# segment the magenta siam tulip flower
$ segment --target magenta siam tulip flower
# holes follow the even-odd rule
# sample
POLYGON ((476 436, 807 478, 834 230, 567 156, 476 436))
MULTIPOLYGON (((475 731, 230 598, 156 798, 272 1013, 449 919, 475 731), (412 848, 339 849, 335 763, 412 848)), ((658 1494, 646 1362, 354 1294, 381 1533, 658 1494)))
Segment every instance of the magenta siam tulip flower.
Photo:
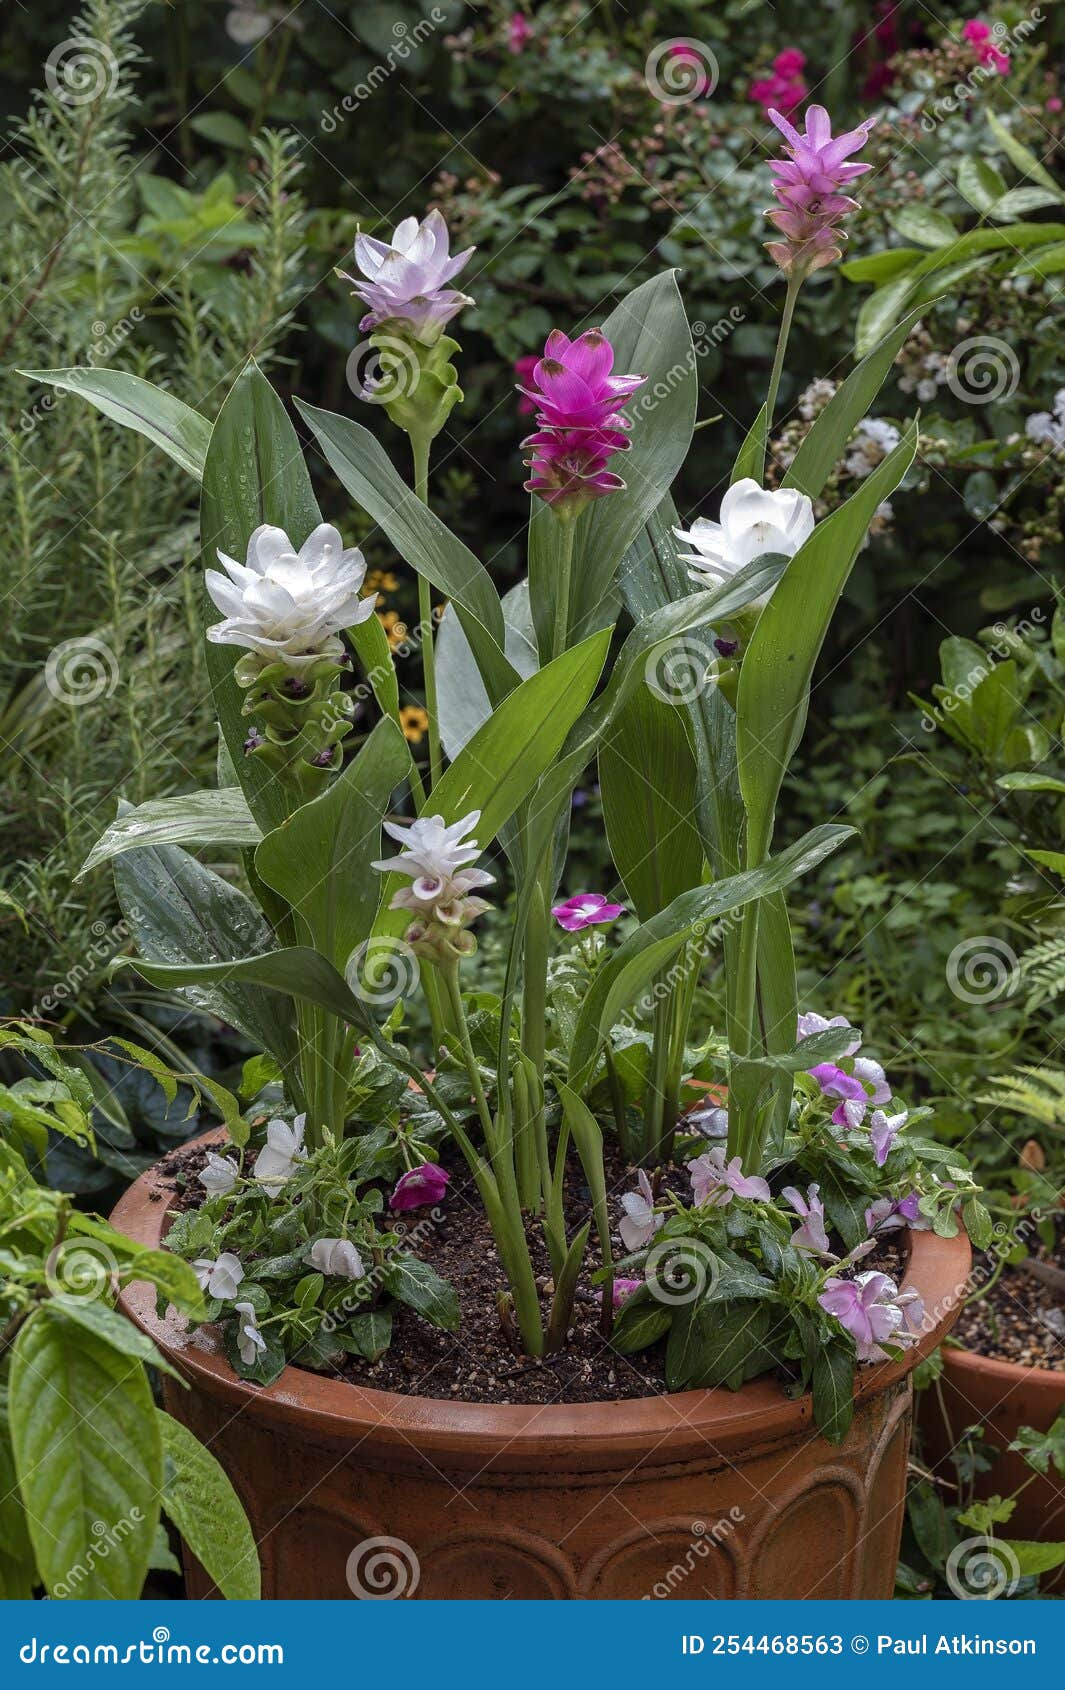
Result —
POLYGON ((360 328, 369 332, 390 324, 428 347, 436 344, 445 325, 465 306, 474 303, 469 297, 446 286, 467 263, 475 248, 450 256, 450 236, 442 214, 434 208, 420 224, 414 216, 400 222, 389 244, 358 232, 353 253, 360 276, 343 275, 353 283, 355 293, 369 309, 360 322, 360 328))
POLYGON ((918 1192, 914 1191, 901 1198, 882 1197, 876 1200, 865 1212, 865 1222, 869 1233, 887 1232, 907 1227, 912 1230, 930 1230, 931 1222, 920 1213, 918 1192))
POLYGON ((561 928, 569 932, 577 932, 594 925, 609 924, 625 913, 625 906, 608 902, 604 895, 597 893, 576 894, 563 903, 552 908, 552 913, 561 928))
POLYGON ((770 109, 768 115, 786 139, 788 157, 770 162, 777 205, 766 214, 785 239, 766 244, 771 255, 788 277, 803 277, 839 259, 845 236, 839 224, 846 215, 858 209, 858 203, 843 191, 854 178, 870 169, 868 164, 846 162, 865 142, 876 121, 871 117, 853 130, 834 137, 828 112, 820 105, 807 108, 805 133, 798 131, 778 109, 770 109))
POLYGON ((798 48, 787 48, 774 58, 770 74, 751 82, 747 98, 761 105, 766 114, 772 107, 778 110, 789 118, 806 97, 808 89, 803 74, 806 62, 806 55, 798 48))
POLYGON ((784 1187, 781 1194, 801 1218, 802 1223, 792 1235, 791 1242, 793 1247, 819 1254, 829 1254, 830 1246, 825 1225, 823 1203, 821 1199, 819 1185, 815 1183, 810 1185, 805 1198, 796 1187, 784 1187))
POLYGON ((396 1184, 389 1201, 390 1208, 396 1213, 436 1204, 442 1200, 446 1193, 450 1178, 449 1174, 436 1163, 425 1162, 404 1173, 396 1184))
POLYGON ((515 55, 521 54, 534 33, 527 18, 520 12, 515 12, 509 17, 507 29, 507 43, 509 51, 515 55))
POLYGON ((557 329, 548 336, 543 357, 536 363, 531 384, 519 390, 537 406, 537 430, 523 442, 531 474, 524 486, 561 512, 574 514, 590 500, 624 488, 624 481, 606 467, 615 453, 628 449, 631 421, 620 410, 648 378, 633 374, 613 376, 614 350, 600 329, 592 329, 573 340, 557 329))
POLYGON ((512 366, 518 381, 519 391, 521 395, 518 406, 519 414, 534 414, 540 397, 535 388, 535 369, 540 360, 536 354, 527 354, 517 359, 512 366))
POLYGON ((888 1359, 881 1345, 887 1342, 900 1347, 911 1341, 911 1333, 905 1329, 908 1323, 916 1330, 924 1317, 917 1291, 900 1292, 891 1278, 883 1273, 870 1271, 859 1274, 853 1281, 829 1277, 818 1300, 822 1308, 837 1319, 855 1340, 858 1360, 872 1362, 888 1359))
POLYGON ((758 1176, 743 1176, 741 1161, 738 1155, 726 1164, 724 1147, 717 1146, 688 1163, 687 1170, 691 1179, 693 1204, 697 1207, 711 1206, 724 1207, 736 1196, 761 1201, 768 1201, 771 1196, 770 1188, 765 1180, 758 1176))
POLYGON ((974 50, 980 64, 991 67, 1000 75, 1008 75, 1010 70, 1010 59, 1008 53, 996 45, 996 36, 999 32, 998 28, 981 19, 968 19, 962 27, 962 37, 974 50))

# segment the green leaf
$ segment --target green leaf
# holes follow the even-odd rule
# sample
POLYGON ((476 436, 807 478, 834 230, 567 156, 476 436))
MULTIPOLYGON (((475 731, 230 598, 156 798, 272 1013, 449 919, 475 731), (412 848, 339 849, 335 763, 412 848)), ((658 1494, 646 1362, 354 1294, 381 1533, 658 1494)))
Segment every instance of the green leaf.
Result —
POLYGON ((1065 781, 1058 778, 1029 771, 1014 771, 998 778, 996 783, 1006 791, 1044 791, 1065 794, 1065 781))
POLYGON ((1028 187, 1022 186, 1005 193, 990 210, 990 215, 997 221, 1009 223, 1033 211, 1043 209, 1051 205, 1060 203, 1063 197, 1058 189, 1049 190, 1039 187, 1028 187))
POLYGON ((460 1322, 460 1311, 456 1291, 427 1262, 411 1255, 400 1255, 388 1261, 381 1271, 381 1285, 400 1301, 414 1309, 435 1326, 450 1331, 458 1330, 460 1322))
POLYGON ((584 1102, 562 1082, 558 1082, 557 1087, 565 1118, 577 1150, 583 1171, 588 1184, 594 1218, 604 1265, 610 1266, 612 1259, 610 1223, 605 1175, 602 1133, 593 1115, 584 1102))
POLYGON ((81 396, 109 418, 142 435, 165 451, 179 466, 198 480, 202 477, 212 431, 210 422, 175 396, 154 384, 127 372, 90 366, 65 369, 22 371, 26 377, 81 396))
POLYGON ((958 239, 958 231, 952 222, 942 213, 925 204, 916 203, 887 214, 887 222, 906 240, 911 241, 922 247, 936 248, 958 239))
POLYGON ((840 1444, 849 1429, 853 1417, 854 1399, 855 1357, 852 1349, 841 1344, 829 1344, 818 1348, 814 1362, 812 1384, 814 1416, 819 1430, 830 1443, 840 1444))
POLYGON ((370 432, 354 421, 296 400, 297 407, 311 429, 331 469, 363 510, 376 522, 407 563, 451 601, 473 651, 488 694, 496 704, 514 687, 518 678, 504 654, 504 622, 498 595, 485 567, 398 475, 383 449, 370 432))
POLYGON ((640 919, 657 914, 683 892, 700 883, 704 851, 695 822, 696 767, 680 709, 660 698, 645 684, 636 687, 618 713, 598 756, 604 821, 611 858, 640 919))
POLYGON ((654 1298, 644 1284, 624 1301, 615 1319, 611 1334, 611 1343, 621 1354, 633 1354, 655 1342, 670 1328, 675 1310, 654 1298))
POLYGON ((314 947, 343 970, 354 951, 370 936, 379 901, 379 877, 370 864, 381 855, 381 825, 393 792, 410 770, 410 752, 402 733, 389 718, 379 721, 359 751, 325 793, 299 809, 262 841, 255 854, 256 870, 263 880, 284 898, 297 915, 314 947))
POLYGON ((1029 849, 1022 852, 1030 861, 1047 868, 1059 875, 1065 875, 1065 853, 1056 851, 1046 850, 1029 849))
POLYGON ((1065 1564, 1065 1543, 1018 1540, 1004 1540, 999 1547, 1006 1551, 1005 1563, 1010 1576, 1028 1577, 1041 1575, 1065 1564), (1016 1563, 1016 1570, 1008 1564, 1011 1555, 1016 1563))
POLYGON ((128 1266, 123 1263, 123 1277, 126 1283, 141 1281, 153 1284, 175 1308, 190 1318, 196 1320, 204 1319, 204 1295, 191 1265, 168 1250, 139 1250, 128 1266))
POLYGON ((988 212, 1007 192, 1007 185, 1003 177, 987 160, 971 155, 965 155, 959 162, 957 172, 957 183, 960 194, 980 213, 988 212))
POLYGON ((388 716, 398 724, 400 703, 398 676, 387 633, 376 615, 346 630, 364 681, 368 682, 379 707, 384 715, 388 716))
POLYGON ((48 1595, 81 1599, 135 1600, 139 1598, 151 1555, 163 1476, 162 1445, 150 1388, 142 1363, 72 1323, 64 1311, 48 1303, 23 1325, 13 1347, 10 1376, 9 1413, 15 1463, 38 1567, 48 1595))
MULTIPOLYGON (((204 466, 201 511, 201 530, 204 568, 216 568, 219 549, 243 565, 252 532, 263 523, 281 527, 298 549, 321 520, 296 433, 271 385, 253 361, 244 368, 222 406, 213 431, 204 466)), ((242 754, 249 721, 242 714, 243 693, 232 677, 238 653, 233 647, 206 642, 206 661, 219 721, 236 775, 255 817, 264 831, 281 823, 287 811, 285 787, 260 759, 242 754)), ((204 628, 221 618, 203 588, 200 597, 201 620, 204 628)))
POLYGON ((365 1030, 370 1023, 366 1004, 356 997, 334 966, 323 956, 308 947, 295 946, 253 956, 236 961, 183 965, 150 962, 141 958, 122 958, 117 966, 130 967, 150 983, 170 989, 209 988, 213 995, 220 988, 243 991, 247 985, 260 986, 279 994, 309 1002, 365 1030))
POLYGON ((1021 143, 993 111, 986 112, 989 126, 1006 156, 1017 169, 1060 199, 1062 195, 1059 186, 1034 153, 1021 143))
POLYGON ((770 844, 776 803, 783 777, 805 725, 813 669, 839 599, 878 505, 894 491, 912 462, 917 442, 917 424, 911 424, 899 445, 838 510, 820 523, 792 560, 760 616, 741 666, 736 715, 737 755, 740 787, 748 819, 748 860, 759 861, 770 844))
POLYGON ((744 478, 754 479, 761 485, 764 481, 768 436, 768 408, 763 405, 740 447, 731 472, 730 485, 744 478))
POLYGON ((818 864, 854 832, 850 828, 824 824, 762 866, 686 892, 657 916, 644 923, 601 963, 581 1008, 570 1054, 569 1085, 579 1093, 587 1083, 601 1046, 620 1016, 690 939, 713 937, 707 931, 719 917, 747 903, 779 891, 818 864))
POLYGON ((344 1328, 333 1333, 335 1340, 342 1349, 358 1355, 371 1363, 377 1361, 389 1348, 392 1336, 392 1310, 387 1309, 372 1309, 352 1317, 344 1328))
MULTIPOLYGON (((446 611, 440 621, 436 643, 436 676, 441 737, 448 756, 453 759, 491 714, 492 706, 461 623, 455 614, 446 611)), ((522 681, 533 675, 539 666, 535 632, 532 625, 528 581, 522 581, 503 596, 502 605, 505 624, 505 654, 522 681)))
POLYGON ((78 875, 79 880, 101 863, 128 851, 154 845, 209 846, 232 845, 242 847, 256 845, 262 836, 240 787, 207 790, 183 796, 153 800, 123 812, 105 831, 91 851, 78 875))
POLYGON ((545 1335, 546 1353, 551 1354, 563 1344, 572 1319, 575 1293, 587 1245, 591 1223, 586 1221, 572 1239, 555 1273, 555 1288, 545 1335))
POLYGON ((154 1366, 177 1380, 181 1377, 173 1366, 159 1351, 153 1341, 122 1313, 97 1299, 86 1299, 73 1295, 58 1294, 49 1305, 62 1312, 66 1319, 108 1345, 120 1354, 154 1366))
POLYGON ((159 1409, 156 1413, 165 1459, 162 1507, 223 1597, 235 1600, 259 1600, 261 1596, 260 1568, 255 1541, 242 1504, 221 1465, 187 1428, 159 1409))

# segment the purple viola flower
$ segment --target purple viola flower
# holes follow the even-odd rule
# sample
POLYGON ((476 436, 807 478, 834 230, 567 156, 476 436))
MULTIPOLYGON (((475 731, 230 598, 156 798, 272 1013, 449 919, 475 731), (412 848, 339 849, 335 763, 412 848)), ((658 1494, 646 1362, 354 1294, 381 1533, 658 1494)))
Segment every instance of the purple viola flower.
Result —
POLYGON ((892 1093, 881 1065, 870 1058, 854 1058, 850 1075, 834 1063, 819 1064, 807 1072, 818 1082, 824 1095, 840 1099, 831 1117, 834 1124, 841 1127, 857 1128, 862 1124, 870 1104, 879 1104, 891 1100, 892 1093))
POLYGON ((865 1212, 865 1221, 869 1234, 886 1232, 908 1227, 912 1230, 928 1230, 932 1223, 920 1213, 918 1192, 914 1191, 904 1197, 896 1199, 889 1197, 877 1198, 865 1212))
POLYGON ((665 1222, 665 1216, 656 1213, 653 1189, 647 1173, 642 1169, 637 1172, 637 1190, 623 1195, 620 1201, 625 1214, 619 1225, 619 1233, 625 1249, 630 1252, 637 1251, 650 1241, 665 1222))
POLYGON ((817 1254, 830 1254, 830 1246, 825 1225, 824 1208, 818 1184, 814 1183, 809 1186, 806 1197, 795 1187, 784 1187, 781 1194, 801 1218, 802 1223, 793 1234, 790 1242, 794 1248, 808 1250, 817 1254))
POLYGON ((435 208, 420 222, 412 216, 400 222, 389 244, 358 232, 353 253, 360 276, 341 275, 353 283, 355 293, 369 309, 359 323, 362 330, 375 330, 390 322, 428 347, 436 343, 445 325, 465 306, 474 302, 467 296, 447 287, 473 254, 473 247, 451 257, 449 232, 441 212, 435 208))
POLYGON ((613 375, 614 350, 600 329, 593 329, 572 340, 560 330, 551 331, 529 386, 518 390, 537 407, 537 430, 521 443, 530 454, 525 460, 532 473, 524 486, 552 505, 579 509, 590 500, 624 488, 625 482, 606 466, 615 453, 628 449, 631 420, 622 414, 622 408, 648 378, 635 374, 613 375))
POLYGON ((906 1111, 902 1111, 895 1115, 889 1117, 880 1109, 875 1109, 870 1117, 869 1130, 874 1159, 878 1167, 883 1167, 898 1134, 907 1121, 908 1116, 906 1111))
POLYGON ((609 903, 604 895, 597 893, 582 893, 573 896, 563 903, 552 908, 552 913, 560 927, 569 932, 577 932, 593 925, 608 924, 626 912, 624 905, 609 903))
POLYGON ((686 1164, 692 1187, 692 1199, 695 1207, 712 1206, 724 1207, 736 1196, 761 1201, 770 1201, 771 1193, 767 1182, 759 1176, 743 1176, 741 1159, 737 1156, 726 1164, 724 1147, 717 1146, 686 1164))
POLYGON ((888 1359, 881 1345, 887 1341, 901 1347, 911 1341, 911 1332, 905 1329, 908 1324, 915 1331, 924 1319, 919 1294, 911 1290, 900 1292, 889 1275, 869 1270, 851 1280, 828 1278, 818 1299, 821 1307, 836 1319, 855 1339, 858 1360, 872 1362, 888 1359))
POLYGON ((843 191, 853 179, 871 168, 865 163, 845 162, 864 145, 876 120, 870 117, 855 129, 833 137, 829 112, 820 105, 811 105, 805 113, 805 132, 800 132, 776 109, 769 108, 768 116, 786 140, 786 158, 769 161, 777 205, 766 213, 785 240, 766 243, 770 255, 787 275, 805 276, 839 259, 846 236, 840 225, 844 217, 858 209, 858 202, 843 191))
POLYGON ((449 1174, 436 1163, 425 1162, 404 1173, 397 1183, 389 1200, 389 1206, 395 1212, 402 1212, 439 1203, 444 1198, 450 1179, 449 1174))

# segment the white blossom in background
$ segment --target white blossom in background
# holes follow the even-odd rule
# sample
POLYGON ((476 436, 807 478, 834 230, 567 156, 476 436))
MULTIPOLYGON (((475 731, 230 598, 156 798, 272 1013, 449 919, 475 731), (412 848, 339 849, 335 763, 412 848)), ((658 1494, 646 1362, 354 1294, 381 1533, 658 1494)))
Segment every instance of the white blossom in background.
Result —
POLYGON ((213 1151, 208 1151, 205 1167, 200 1171, 197 1177, 206 1190, 209 1196, 226 1195, 234 1188, 240 1176, 237 1164, 231 1157, 224 1157, 213 1151))
POLYGON ((850 476, 864 480, 899 444, 901 437, 899 429, 893 424, 883 419, 868 417, 859 422, 855 435, 850 444, 844 466, 850 476))
POLYGON ((420 817, 410 822, 384 824, 387 835, 405 847, 399 855, 374 862, 373 867, 382 872, 394 871, 411 877, 411 886, 398 889, 392 898, 390 908, 407 910, 419 918, 461 927, 490 906, 483 899, 471 895, 495 879, 485 871, 467 866, 481 853, 476 838, 469 837, 481 817, 479 809, 448 826, 441 815, 420 817))
POLYGON ((253 1366, 261 1353, 266 1347, 266 1342, 259 1329, 256 1315, 252 1304, 248 1302, 238 1302, 234 1306, 240 1317, 237 1342, 240 1355, 246 1366, 253 1366))
POLYGON ((813 422, 838 390, 839 383, 823 377, 814 380, 800 395, 797 404, 800 417, 807 422, 813 422))
POLYGON ((295 1172, 299 1163, 306 1159, 304 1144, 306 1114, 300 1114, 291 1124, 281 1119, 271 1120, 267 1126, 267 1142, 258 1154, 253 1171, 254 1176, 264 1187, 272 1197, 278 1195, 284 1184, 295 1172))
POLYGON ((199 1285, 210 1296, 226 1302, 234 1298, 244 1277, 244 1270, 237 1256, 231 1252, 223 1252, 215 1261, 208 1258, 198 1258, 191 1263, 199 1285))
MULTIPOLYGON (((752 478, 742 478, 730 487, 721 501, 719 522, 697 517, 688 531, 676 528, 673 533, 694 550, 680 554, 681 560, 691 565, 688 576, 706 589, 719 586, 756 558, 772 553, 792 557, 815 529, 813 504, 808 496, 792 489, 765 490, 752 478)), ((766 592, 754 603, 764 603, 770 595, 766 592)))
POLYGON ((366 572, 366 563, 358 548, 345 548, 337 528, 321 523, 297 551, 283 529, 263 524, 251 534, 244 565, 218 551, 218 559, 228 573, 206 570, 206 590, 225 620, 207 628, 207 637, 211 642, 248 648, 268 660, 340 656, 344 650, 337 636, 340 630, 366 621, 374 612, 377 595, 359 596, 366 572))
POLYGON ((1052 412, 1034 413, 1026 419, 1025 429, 1027 436, 1038 444, 1045 445, 1055 450, 1065 449, 1065 387, 1055 394, 1052 412))
POLYGON ((326 1276, 339 1277, 354 1280, 364 1277, 366 1270, 363 1259, 351 1241, 339 1238, 324 1238, 316 1241, 308 1252, 307 1260, 309 1265, 326 1276))
POLYGON ((362 330, 374 330, 391 321, 405 327, 424 345, 434 345, 448 321, 474 300, 447 287, 473 254, 473 246, 454 256, 450 254, 450 236, 443 215, 435 208, 420 222, 412 216, 398 224, 389 243, 358 232, 353 254, 359 275, 342 274, 368 309, 359 326, 362 330))
POLYGON ((242 46, 255 45, 267 35, 273 26, 274 20, 270 14, 253 5, 239 4, 231 7, 225 22, 226 31, 232 41, 242 46))

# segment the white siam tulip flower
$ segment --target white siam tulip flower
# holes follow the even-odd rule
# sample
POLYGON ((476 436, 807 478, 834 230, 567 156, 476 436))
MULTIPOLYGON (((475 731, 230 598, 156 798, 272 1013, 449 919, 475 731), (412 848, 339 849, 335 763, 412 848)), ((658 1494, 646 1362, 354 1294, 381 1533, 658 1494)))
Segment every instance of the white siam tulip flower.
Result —
POLYGON ((359 596, 366 572, 365 560, 358 548, 345 548, 337 528, 321 523, 297 551, 283 529, 264 524, 257 528, 249 539, 246 562, 242 565, 219 551, 218 557, 228 574, 207 570, 206 589, 225 620, 206 629, 209 641, 247 648, 269 661, 283 659, 291 663, 324 655, 338 657, 344 650, 337 635, 340 630, 366 621, 374 612, 377 595, 359 596))
POLYGON ((419 223, 414 216, 401 221, 388 244, 360 232, 355 239, 354 259, 361 276, 345 275, 368 310, 359 327, 371 331, 388 322, 401 323, 424 345, 431 346, 438 340, 444 326, 465 306, 474 303, 469 297, 446 286, 467 263, 475 248, 450 256, 450 236, 443 216, 435 208, 419 223))
POLYGON ((205 1188, 209 1196, 226 1195, 232 1191, 240 1176, 237 1164, 231 1157, 224 1157, 210 1150, 207 1154, 206 1165, 197 1176, 199 1181, 205 1188))
POLYGON ((372 866, 379 871, 394 871, 410 876, 413 884, 394 893, 390 908, 407 910, 416 916, 460 927, 490 906, 482 899, 469 895, 495 879, 485 871, 467 866, 480 854, 476 839, 467 837, 479 822, 481 811, 475 811, 449 826, 441 816, 420 817, 409 823, 385 823, 385 832, 406 848, 397 856, 376 861, 372 866))
POLYGON ((259 1152, 253 1170, 254 1177, 260 1182, 272 1197, 278 1195, 283 1185, 295 1172, 299 1163, 307 1158, 304 1143, 306 1115, 301 1113, 291 1124, 281 1119, 274 1119, 267 1124, 267 1143, 259 1152))
MULTIPOLYGON (((691 564, 688 575, 706 589, 719 586, 757 558, 771 553, 792 557, 813 531, 815 524, 812 501, 806 495, 790 489, 766 490, 750 477, 735 482, 722 497, 719 522, 697 517, 689 531, 674 529, 678 538, 695 549, 681 555, 681 561, 691 564)), ((767 591, 752 603, 763 605, 770 595, 767 591)))
POLYGON ((237 1256, 231 1252, 223 1252, 217 1259, 199 1258, 193 1261, 191 1265, 201 1288, 211 1297, 227 1301, 235 1297, 240 1284, 244 1277, 244 1270, 237 1256))
POLYGON ((315 1241, 307 1256, 308 1264, 324 1275, 355 1280, 365 1276, 366 1270, 363 1259, 354 1245, 349 1240, 338 1238, 325 1238, 315 1241))
POLYGON ((234 1306, 241 1318, 238 1329, 238 1348, 242 1361, 249 1367, 254 1365, 260 1353, 266 1349, 266 1342, 259 1329, 256 1315, 252 1304, 248 1302, 238 1302, 234 1306))

